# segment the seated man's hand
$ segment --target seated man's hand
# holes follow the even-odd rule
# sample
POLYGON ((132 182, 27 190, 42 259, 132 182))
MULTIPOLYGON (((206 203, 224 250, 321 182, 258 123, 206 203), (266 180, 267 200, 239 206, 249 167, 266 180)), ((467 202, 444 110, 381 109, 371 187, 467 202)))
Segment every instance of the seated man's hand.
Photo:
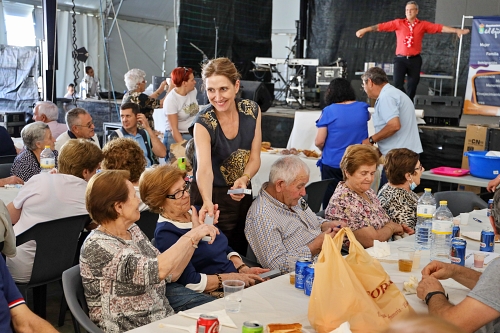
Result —
POLYGON ((321 226, 322 231, 325 231, 330 228, 331 229, 335 231, 335 233, 339 231, 342 228, 347 226, 347 223, 343 221, 326 221, 328 222, 324 222, 321 226))
POLYGON ((422 272, 421 272, 423 277, 431 276, 436 279, 444 280, 445 279, 452 278, 454 273, 454 265, 448 263, 444 263, 439 261, 433 261, 423 268, 422 272))
POLYGON ((253 274, 257 275, 270 271, 270 269, 267 269, 259 267, 245 267, 239 271, 242 273, 249 274, 253 274))
POLYGON ((417 287, 417 296, 421 299, 425 299, 426 295, 430 292, 439 291, 443 291, 444 293, 444 289, 440 282, 435 278, 431 276, 423 276, 417 287))

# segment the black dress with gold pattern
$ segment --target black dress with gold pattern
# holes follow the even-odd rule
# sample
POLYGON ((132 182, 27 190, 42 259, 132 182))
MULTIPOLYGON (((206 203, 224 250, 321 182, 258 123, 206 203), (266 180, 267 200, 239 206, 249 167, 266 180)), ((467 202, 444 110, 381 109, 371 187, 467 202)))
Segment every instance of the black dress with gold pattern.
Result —
MULTIPOLYGON (((246 254, 247 245, 244 230, 246 215, 253 198, 249 195, 239 202, 232 200, 227 191, 238 178, 242 177, 245 167, 249 160, 251 148, 254 137, 258 112, 258 104, 254 101, 243 99, 235 99, 236 104, 239 115, 239 127, 237 136, 233 139, 227 139, 221 128, 212 105, 199 112, 190 130, 191 133, 196 122, 206 128, 210 136, 211 142, 211 149, 212 169, 214 177, 212 200, 214 204, 219 204, 220 214, 218 227, 227 237, 229 241, 229 246, 239 253, 246 254)), ((196 185, 196 172, 198 167, 195 156, 193 163, 194 175, 191 191, 191 198, 192 204, 201 206, 203 202, 196 185)))

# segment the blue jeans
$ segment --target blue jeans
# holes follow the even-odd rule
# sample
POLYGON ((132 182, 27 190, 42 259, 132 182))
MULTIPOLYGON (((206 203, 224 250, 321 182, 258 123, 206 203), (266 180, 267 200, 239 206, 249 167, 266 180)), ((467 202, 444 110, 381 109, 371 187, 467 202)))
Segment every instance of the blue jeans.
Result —
MULTIPOLYGON (((172 135, 172 131, 165 131, 164 135, 163 144, 165 145, 167 152, 166 158, 167 157, 168 159, 169 155, 170 149, 171 144, 176 143, 176 142, 172 135)), ((193 137, 190 134, 186 133, 181 133, 183 139, 188 140, 189 140, 193 137)))
POLYGON ((215 298, 208 295, 191 290, 178 283, 172 282, 174 283, 166 283, 166 292, 165 294, 168 300, 170 305, 176 313, 180 311, 184 311, 192 308, 215 300, 215 298))

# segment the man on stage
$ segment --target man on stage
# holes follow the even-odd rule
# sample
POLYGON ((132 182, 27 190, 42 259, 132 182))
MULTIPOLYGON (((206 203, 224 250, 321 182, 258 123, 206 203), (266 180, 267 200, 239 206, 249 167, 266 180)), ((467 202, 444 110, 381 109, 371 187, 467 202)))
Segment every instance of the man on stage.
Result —
POLYGON ((395 87, 407 93, 411 100, 413 101, 420 78, 420 73, 422 62, 420 54, 422 47, 422 41, 425 33, 456 33, 458 37, 469 33, 469 29, 458 29, 426 21, 422 21, 417 18, 418 10, 418 4, 414 1, 408 1, 405 9, 406 15, 406 19, 397 19, 361 29, 356 32, 357 38, 362 38, 365 33, 375 31, 391 32, 395 30, 397 39, 396 55, 394 59, 394 64, 393 83, 395 87), (407 91, 404 88, 404 76, 408 74, 407 91))

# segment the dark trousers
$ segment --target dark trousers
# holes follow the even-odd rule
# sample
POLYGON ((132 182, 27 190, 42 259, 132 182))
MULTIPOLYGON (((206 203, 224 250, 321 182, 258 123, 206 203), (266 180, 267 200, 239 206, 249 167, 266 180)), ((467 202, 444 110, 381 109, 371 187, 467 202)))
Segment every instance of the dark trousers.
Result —
POLYGON ((343 174, 341 169, 339 168, 334 168, 329 166, 325 164, 323 164, 321 170, 321 176, 322 180, 328 179, 332 179, 332 178, 336 180, 336 182, 330 183, 327 188, 324 195, 323 202, 323 210, 327 208, 329 201, 333 194, 335 190, 335 188, 338 183, 339 182, 343 180, 343 174))
POLYGON ((401 57, 394 57, 394 67, 393 80, 394 86, 407 94, 413 102, 414 98, 420 78, 420 72, 422 64, 422 59, 420 55, 411 58, 401 57), (409 76, 407 77, 407 91, 404 87, 404 83, 405 75, 409 76))
POLYGON ((166 296, 169 302, 170 306, 174 309, 175 313, 180 311, 184 311, 192 308, 215 300, 215 298, 203 293, 196 292, 190 289, 189 289, 178 283, 173 282, 166 284, 166 296))

